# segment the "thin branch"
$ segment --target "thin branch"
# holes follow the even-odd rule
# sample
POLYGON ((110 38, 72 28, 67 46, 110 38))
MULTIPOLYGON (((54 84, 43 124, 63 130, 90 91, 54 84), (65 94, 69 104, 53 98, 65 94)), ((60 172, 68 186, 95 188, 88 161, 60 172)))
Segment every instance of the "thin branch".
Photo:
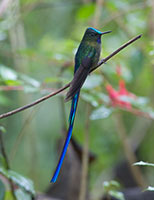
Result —
MULTIPOLYGON (((7 171, 8 170, 10 169, 9 162, 5 149, 4 143, 3 140, 3 135, 1 134, 3 134, 1 130, 0 131, 0 146, 2 155, 5 161, 7 171)), ((15 193, 14 187, 14 183, 13 182, 9 177, 8 181, 9 181, 12 194, 14 200, 17 200, 15 193)))
POLYGON ((5 86, 0 86, 0 91, 23 91, 24 89, 24 87, 22 86, 7 86, 3 85, 5 86))
POLYGON ((20 107, 16 109, 6 113, 0 115, 0 119, 5 118, 12 115, 22 111, 38 104, 48 99, 53 96, 54 96, 59 93, 61 92, 70 86, 70 83, 68 83, 68 84, 54 92, 39 99, 33 102, 22 107, 20 107))
POLYGON ((5 150, 3 139, 2 133, 3 134, 1 130, 0 131, 0 144, 1 152, 5 161, 7 171, 9 169, 10 169, 8 158, 6 153, 5 150))
POLYGON ((152 115, 147 112, 141 111, 137 109, 133 108, 127 109, 129 108, 125 108, 121 106, 117 106, 117 108, 118 108, 125 111, 129 112, 137 116, 146 118, 150 120, 154 120, 154 119, 153 115, 152 115))
POLYGON ((114 56, 120 52, 120 51, 128 46, 140 38, 141 38, 142 34, 140 35, 139 35, 130 40, 121 46, 116 50, 108 56, 100 61, 97 66, 90 71, 91 72, 98 68, 99 66, 105 63, 114 56))
MULTIPOLYGON (((50 94, 43 97, 33 102, 22 107, 20 107, 16 109, 6 113, 0 115, 0 119, 5 118, 14 114, 22 111, 38 104, 42 102, 43 101, 47 100, 47 99, 52 97, 60 93, 69 87, 71 82, 67 84, 63 87, 52 93, 50 93, 50 94)), ((100 66, 105 63, 114 56, 120 52, 120 51, 128 46, 140 38, 141 38, 142 35, 139 35, 135 37, 124 44, 108 56, 100 61, 97 66, 90 71, 91 72, 98 68, 100 66)))

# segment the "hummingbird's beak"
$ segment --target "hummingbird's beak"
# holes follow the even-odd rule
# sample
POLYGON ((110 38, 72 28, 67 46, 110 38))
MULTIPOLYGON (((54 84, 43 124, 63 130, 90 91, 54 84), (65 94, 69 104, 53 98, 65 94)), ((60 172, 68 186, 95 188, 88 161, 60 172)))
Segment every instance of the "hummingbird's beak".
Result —
POLYGON ((107 32, 102 32, 101 35, 108 34, 106 33, 111 33, 113 31, 105 31, 107 32))

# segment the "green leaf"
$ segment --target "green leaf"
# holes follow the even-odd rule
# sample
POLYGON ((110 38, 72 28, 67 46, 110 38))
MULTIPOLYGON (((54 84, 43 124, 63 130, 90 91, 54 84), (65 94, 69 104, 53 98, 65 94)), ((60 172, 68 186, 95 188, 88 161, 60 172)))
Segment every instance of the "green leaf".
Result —
POLYGON ((4 156, 0 154, 0 166, 4 167, 5 169, 7 166, 6 159, 3 157, 4 156))
POLYGON ((6 171, 8 170, 4 169, 6 168, 0 167, 0 173, 4 175, 6 177, 10 179, 16 184, 22 188, 26 191, 29 192, 34 195, 35 193, 35 192, 34 188, 33 183, 30 179, 26 178, 23 176, 22 176, 19 174, 11 170, 6 171))
MULTIPOLYGON (((99 97, 102 101, 103 102, 107 104, 111 103, 110 102, 110 100, 109 96, 103 93, 98 93, 98 91, 96 95, 98 96, 98 99, 99 97)), ((94 91, 93 92, 94 94, 94 91)), ((95 91, 95 93, 96 93, 96 92, 95 91)))
POLYGON ((0 126, 0 130, 2 133, 6 133, 6 129, 2 126, 0 126))
POLYGON ((7 190, 5 193, 5 199, 3 200, 14 200, 14 196, 13 198, 12 193, 10 190, 7 190))
POLYGON ((18 86, 22 85, 22 81, 18 80, 5 80, 4 83, 9 86, 18 86))
POLYGON ((120 185, 117 181, 111 180, 113 181, 106 181, 103 183, 104 189, 106 193, 111 195, 112 196, 120 200, 125 200, 123 193, 118 191, 120 189, 120 185))
POLYGON ((35 79, 28 76, 24 74, 20 74, 19 76, 21 79, 29 84, 34 87, 38 87, 36 88, 40 87, 40 85, 39 81, 35 80, 35 79))
POLYGON ((9 173, 10 177, 12 180, 14 182, 18 185, 23 188, 27 191, 33 194, 35 194, 33 183, 30 179, 24 177, 17 173, 13 171, 9 170, 9 173))
POLYGON ((0 166, 6 167, 4 166, 6 166, 6 162, 3 156, 0 154, 0 166))
POLYGON ((139 161, 141 162, 137 162, 132 165, 137 166, 147 166, 154 167, 154 164, 152 163, 145 162, 143 161, 139 161))
POLYGON ((132 103, 130 104, 138 108, 143 109, 145 106, 145 111, 147 111, 147 105, 149 101, 150 100, 146 97, 135 97, 131 96, 133 97, 125 95, 122 95, 118 98, 121 100, 125 102, 127 102, 132 103))
POLYGON ((122 192, 116 191, 110 191, 109 194, 119 200, 125 200, 124 194, 122 192))
POLYGON ((82 93, 81 92, 81 97, 87 102, 89 102, 92 106, 97 107, 102 105, 104 101, 107 105, 110 101, 110 100, 108 96, 101 92, 96 90, 89 90, 87 94, 84 89, 82 93))
POLYGON ((40 91, 39 90, 39 88, 34 87, 26 85, 24 87, 24 92, 27 93, 32 93, 40 91))
POLYGON ((113 180, 109 181, 106 181, 103 183, 104 189, 106 192, 113 190, 117 190, 120 189, 120 185, 117 181, 113 180))
POLYGON ((154 112, 153 108, 152 108, 148 106, 144 107, 143 107, 140 109, 144 112, 148 113, 151 118, 154 119, 154 112))
POLYGON ((18 200, 31 200, 31 195, 25 192, 21 189, 17 189, 16 191, 15 189, 15 194, 18 200))
POLYGON ((0 200, 4 200, 5 192, 5 187, 2 181, 0 179, 0 200))
POLYGON ((141 108, 146 105, 147 105, 147 104, 149 101, 150 100, 146 97, 136 97, 138 98, 133 99, 135 98, 131 98, 129 99, 131 104, 137 107, 141 108))
POLYGON ((92 95, 84 92, 85 93, 81 93, 81 95, 82 99, 83 99, 87 102, 91 104, 92 106, 97 107, 99 105, 95 96, 92 95))
POLYGON ((146 105, 149 101, 150 100, 146 97, 137 97, 137 99, 135 99, 135 102, 133 102, 140 106, 142 106, 146 105))
POLYGON ((113 108, 108 108, 104 106, 102 106, 92 112, 91 116, 90 117, 91 120, 95 120, 102 119, 109 117, 112 112, 113 112, 113 108))
POLYGON ((26 83, 36 88, 39 88, 40 86, 40 85, 39 81, 35 80, 35 79, 28 76, 24 74, 17 73, 17 72, 5 66, 1 65, 0 66, 0 80, 5 81, 3 82, 7 85, 22 85, 24 81, 24 86, 25 84, 26 83))
POLYGON ((150 186, 147 187, 149 188, 145 189, 149 191, 154 191, 154 187, 150 186))
POLYGON ((3 65, 0 65, 0 78, 3 80, 17 80, 17 73, 13 70, 3 65))

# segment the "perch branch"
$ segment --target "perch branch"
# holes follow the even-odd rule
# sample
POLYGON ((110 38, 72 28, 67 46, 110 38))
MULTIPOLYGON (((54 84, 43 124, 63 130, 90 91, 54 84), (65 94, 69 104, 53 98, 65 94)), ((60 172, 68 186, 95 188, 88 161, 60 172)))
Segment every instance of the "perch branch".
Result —
POLYGON ((139 35, 130 40, 121 46, 116 50, 108 56, 100 61, 97 66, 90 71, 91 72, 98 68, 100 66, 105 63, 114 56, 120 52, 120 51, 128 46, 140 38, 141 38, 142 34, 140 35, 139 35))
POLYGON ((70 83, 68 83, 68 84, 52 93, 50 93, 50 94, 38 99, 38 100, 35 101, 31 103, 24 106, 23 106, 11 111, 0 115, 0 119, 5 118, 12 115, 22 111, 38 104, 46 100, 51 97, 56 95, 57 94, 61 92, 70 86, 70 83))
MULTIPOLYGON (((0 115, 0 119, 5 118, 12 115, 22 111, 38 104, 58 94, 59 93, 60 93, 69 87, 71 82, 70 82, 63 87, 52 93, 50 93, 50 94, 43 97, 31 103, 24 106, 23 106, 11 111, 0 115)), ((100 61, 97 66, 90 71, 91 72, 98 68, 100 66, 105 63, 114 56, 120 52, 120 51, 128 46, 140 38, 141 38, 142 35, 139 35, 135 37, 124 44, 108 56, 100 61)))

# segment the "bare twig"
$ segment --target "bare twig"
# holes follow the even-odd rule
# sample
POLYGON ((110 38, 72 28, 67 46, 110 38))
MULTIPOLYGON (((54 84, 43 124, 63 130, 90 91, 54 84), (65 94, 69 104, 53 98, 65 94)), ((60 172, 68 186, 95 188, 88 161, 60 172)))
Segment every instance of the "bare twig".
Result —
POLYGON ((24 90, 24 87, 22 86, 7 86, 3 85, 5 86, 0 86, 0 91, 20 91, 24 90))
POLYGON ((140 35, 139 35, 130 40, 124 44, 112 53, 108 56, 100 61, 97 66, 90 71, 91 72, 98 68, 99 66, 105 63, 114 56, 120 52, 120 51, 128 46, 140 38, 141 38, 142 34, 140 35))
MULTIPOLYGON (((10 169, 9 162, 5 149, 4 143, 3 140, 3 135, 1 134, 3 134, 1 130, 0 131, 0 144, 1 152, 5 161, 7 171, 8 170, 10 169)), ((13 181, 9 178, 8 181, 9 181, 12 194, 12 195, 14 199, 15 200, 17 200, 15 193, 13 181)))
POLYGON ((68 83, 68 84, 54 92, 39 99, 33 102, 22 107, 20 107, 7 113, 2 114, 1 116, 0 114, 0 119, 5 118, 14 114, 22 111, 29 108, 42 102, 48 99, 53 96, 54 96, 59 93, 61 92, 70 86, 70 83, 68 83))
MULTIPOLYGON (((33 102, 22 107, 20 107, 16 109, 6 113, 0 115, 0 119, 5 118, 14 114, 22 111, 38 104, 58 94, 59 93, 60 93, 66 89, 70 86, 70 83, 67 84, 63 87, 54 92, 39 99, 33 102)), ((90 71, 91 72, 98 68, 100 66, 105 63, 114 56, 119 53, 122 49, 126 48, 126 47, 134 42, 138 39, 141 38, 142 35, 139 35, 135 37, 124 44, 108 56, 100 61, 97 66, 90 71)))
POLYGON ((152 120, 154 120, 154 117, 147 112, 141 111, 137 109, 133 108, 127 109, 129 108, 125 108, 121 106, 117 106, 117 108, 118 108, 125 111, 129 112, 137 116, 146 118, 152 120))
POLYGON ((9 167, 9 163, 7 155, 5 151, 4 142, 3 143, 3 138, 2 134, 3 134, 1 130, 0 131, 0 144, 1 152, 5 161, 6 166, 6 170, 7 169, 11 168, 9 167))

